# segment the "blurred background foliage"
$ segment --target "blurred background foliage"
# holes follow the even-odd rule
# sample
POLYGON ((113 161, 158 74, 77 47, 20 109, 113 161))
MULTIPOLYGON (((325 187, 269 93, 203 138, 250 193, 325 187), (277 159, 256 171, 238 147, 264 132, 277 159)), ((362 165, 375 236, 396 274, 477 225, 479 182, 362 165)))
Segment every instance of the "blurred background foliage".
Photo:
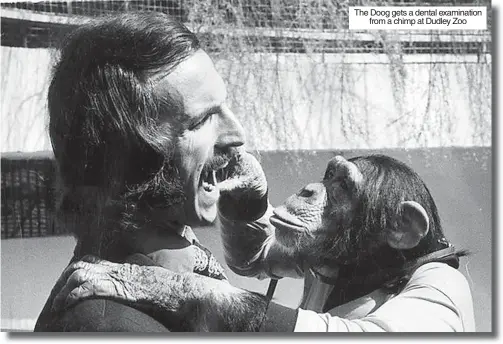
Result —
POLYGON ((484 6, 490 9, 490 1, 443 0, 425 1, 391 0, 366 1, 358 0, 204 0, 123 0, 119 1, 55 1, 2 3, 2 52, 1 71, 2 151, 34 151, 51 149, 47 134, 46 91, 58 39, 81 22, 96 16, 135 10, 165 12, 179 19, 198 34, 227 83, 230 105, 247 130, 249 148, 259 150, 337 149, 384 148, 395 147, 420 148, 444 146, 491 146, 491 18, 488 10, 488 30, 477 31, 441 30, 354 31, 348 29, 348 14, 350 6, 429 6, 433 5, 484 6))

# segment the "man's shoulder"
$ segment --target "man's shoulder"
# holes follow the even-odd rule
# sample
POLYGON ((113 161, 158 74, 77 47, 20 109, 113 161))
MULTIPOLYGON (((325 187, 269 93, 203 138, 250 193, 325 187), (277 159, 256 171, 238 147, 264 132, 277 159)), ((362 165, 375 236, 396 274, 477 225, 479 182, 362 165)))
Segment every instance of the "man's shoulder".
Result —
POLYGON ((49 324, 44 324, 40 330, 48 332, 169 332, 169 330, 159 322, 147 314, 127 305, 106 299, 90 299, 79 302, 73 307, 60 314, 54 316, 49 324))
MULTIPOLYGON (((167 332, 166 327, 149 315, 131 306, 108 299, 103 299, 97 298, 84 300, 79 302, 74 306, 60 313, 55 313, 50 310, 54 295, 51 294, 38 318, 35 328, 35 332, 167 332)), ((148 266, 149 265, 156 265, 150 258, 142 254, 135 254, 128 256, 125 260, 126 263, 148 266)))

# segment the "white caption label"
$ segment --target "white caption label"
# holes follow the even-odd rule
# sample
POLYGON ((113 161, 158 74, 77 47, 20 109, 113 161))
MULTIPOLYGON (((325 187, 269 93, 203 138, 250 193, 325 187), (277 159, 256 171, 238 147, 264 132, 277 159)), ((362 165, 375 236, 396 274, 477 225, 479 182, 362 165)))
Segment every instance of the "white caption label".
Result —
POLYGON ((458 6, 382 6, 378 7, 349 7, 349 29, 354 30, 362 29, 365 30, 472 30, 487 30, 487 8, 483 6, 470 7, 458 6))

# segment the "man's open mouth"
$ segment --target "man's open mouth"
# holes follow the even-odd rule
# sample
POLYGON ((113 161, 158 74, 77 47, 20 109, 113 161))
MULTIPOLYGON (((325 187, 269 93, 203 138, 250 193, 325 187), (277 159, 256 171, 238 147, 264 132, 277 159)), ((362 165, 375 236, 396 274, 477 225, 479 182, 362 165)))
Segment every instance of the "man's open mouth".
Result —
POLYGON ((199 182, 199 198, 201 205, 212 206, 217 202, 220 195, 218 184, 228 178, 228 172, 226 169, 229 163, 229 158, 219 156, 213 158, 205 164, 201 172, 199 182))
POLYGON ((217 188, 217 184, 226 179, 227 175, 225 168, 229 162, 226 162, 218 166, 206 165, 202 170, 200 178, 200 184, 206 192, 213 192, 217 188))
POLYGON ((204 171, 204 169, 200 176, 201 185, 206 192, 212 192, 216 186, 217 183, 216 178, 216 171, 214 170, 208 170, 204 171))

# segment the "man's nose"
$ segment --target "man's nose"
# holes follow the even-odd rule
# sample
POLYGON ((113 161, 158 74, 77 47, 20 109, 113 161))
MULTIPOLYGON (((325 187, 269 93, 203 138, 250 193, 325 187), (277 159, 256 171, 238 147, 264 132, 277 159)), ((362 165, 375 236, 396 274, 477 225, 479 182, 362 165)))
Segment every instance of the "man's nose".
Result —
POLYGON ((218 135, 217 140, 215 145, 220 148, 237 147, 243 145, 245 142, 245 134, 244 130, 242 126, 236 117, 229 108, 224 109, 224 110, 219 118, 218 131, 218 135))

